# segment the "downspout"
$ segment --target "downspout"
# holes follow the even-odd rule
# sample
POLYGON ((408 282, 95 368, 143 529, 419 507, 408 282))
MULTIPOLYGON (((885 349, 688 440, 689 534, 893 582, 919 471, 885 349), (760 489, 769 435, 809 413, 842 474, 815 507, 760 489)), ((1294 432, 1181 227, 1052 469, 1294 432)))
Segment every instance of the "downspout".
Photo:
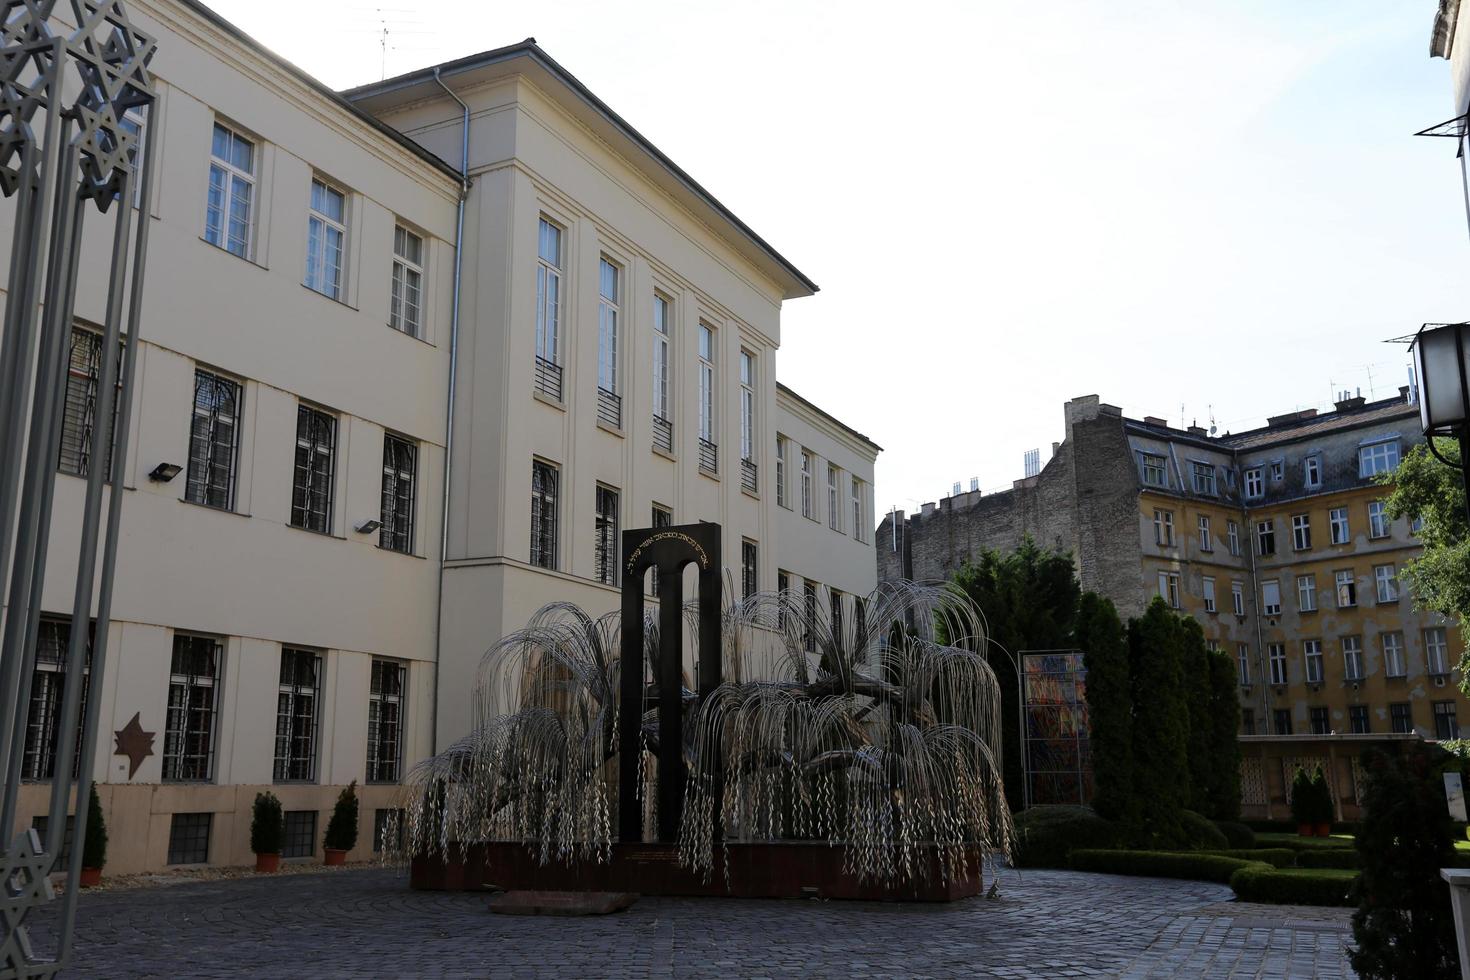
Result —
POLYGON ((462 109, 461 183, 457 212, 449 358, 441 527, 441 542, 436 609, 435 666, 431 712, 431 754, 437 754, 437 724, 439 709, 442 643, 444 573, 447 557, 451 470, 457 373, 457 360, 460 320, 465 207, 470 187, 469 168, 469 146, 470 108, 442 80, 438 66, 433 69, 434 80, 462 109))

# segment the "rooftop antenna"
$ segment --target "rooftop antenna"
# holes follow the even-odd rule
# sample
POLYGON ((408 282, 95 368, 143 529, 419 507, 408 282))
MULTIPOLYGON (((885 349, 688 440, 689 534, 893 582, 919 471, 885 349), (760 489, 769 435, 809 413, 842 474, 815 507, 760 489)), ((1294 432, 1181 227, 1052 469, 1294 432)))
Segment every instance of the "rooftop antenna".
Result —
MULTIPOLYGON (((1370 364, 1367 368, 1367 374, 1369 383, 1370 393, 1369 399, 1370 401, 1375 399, 1375 391, 1372 371, 1372 367, 1370 364)), ((1359 388, 1359 395, 1361 392, 1359 388)))
POLYGON ((1216 435, 1217 431, 1217 427, 1215 418, 1213 414, 1213 405, 1207 405, 1210 425, 1209 428, 1209 435, 1212 437, 1216 435))

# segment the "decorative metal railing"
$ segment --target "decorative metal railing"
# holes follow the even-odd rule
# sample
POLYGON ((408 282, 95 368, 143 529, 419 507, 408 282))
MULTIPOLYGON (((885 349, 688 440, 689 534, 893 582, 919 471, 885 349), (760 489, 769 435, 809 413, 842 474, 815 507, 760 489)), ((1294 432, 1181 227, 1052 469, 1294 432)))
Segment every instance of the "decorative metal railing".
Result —
POLYGON ((558 401, 562 401, 562 370, 561 366, 537 355, 535 367, 535 383, 537 390, 558 401))
POLYGON ((743 489, 754 493, 758 492, 758 473, 757 464, 747 458, 741 458, 741 485, 743 489))
POLYGON ((671 421, 658 415, 653 415, 653 439, 655 447, 665 452, 673 453, 673 425, 671 421))
POLYGON ((699 441, 699 469, 712 474, 718 474, 718 448, 716 444, 702 437, 699 441))
POLYGON ((621 429, 621 400, 620 396, 599 386, 598 391, 598 417, 600 421, 614 428, 621 429))

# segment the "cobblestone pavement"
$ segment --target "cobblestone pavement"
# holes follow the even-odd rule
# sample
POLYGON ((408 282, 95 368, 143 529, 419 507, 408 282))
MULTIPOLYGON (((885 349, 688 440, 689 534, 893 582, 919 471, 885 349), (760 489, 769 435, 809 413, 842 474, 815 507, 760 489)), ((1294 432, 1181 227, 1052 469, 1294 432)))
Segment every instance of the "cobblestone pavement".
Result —
MULTIPOLYGON (((75 977, 857 977, 1347 977, 1347 911, 1234 904, 1228 888, 1215 884, 1052 871, 1004 872, 997 899, 974 899, 950 905, 644 898, 624 914, 580 918, 499 916, 488 913, 483 895, 411 892, 400 873, 371 867, 327 874, 251 878, 88 893, 81 899, 75 977)), ((38 948, 47 946, 47 920, 33 921, 38 948)))

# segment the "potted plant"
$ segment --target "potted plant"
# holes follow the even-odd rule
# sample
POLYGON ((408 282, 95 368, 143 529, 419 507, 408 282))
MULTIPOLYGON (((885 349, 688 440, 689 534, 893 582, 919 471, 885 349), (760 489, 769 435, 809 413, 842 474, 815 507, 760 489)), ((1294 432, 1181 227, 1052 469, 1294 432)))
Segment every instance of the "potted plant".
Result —
POLYGON ((251 846, 256 856, 256 872, 261 873, 273 873, 279 869, 281 847, 284 834, 284 816, 281 802, 272 792, 258 793, 254 802, 251 826, 251 846))
POLYGON ((339 794, 324 836, 324 864, 333 866, 345 864, 346 854, 356 845, 358 834, 358 820, 359 806, 355 791, 355 780, 339 794))
POLYGON ((1327 837, 1331 835, 1334 812, 1331 786, 1326 779, 1322 769, 1319 765, 1314 771, 1312 779, 1314 800, 1316 807, 1313 822, 1315 835, 1319 837, 1327 837))
POLYGON ((1312 837, 1317 810, 1315 800, 1315 793, 1311 777, 1304 768, 1298 768, 1293 778, 1290 804, 1292 817, 1297 826, 1299 836, 1312 837))
POLYGON ((100 885, 102 870, 105 865, 108 837, 101 805, 95 784, 91 784, 86 827, 83 845, 83 857, 80 878, 80 886, 85 888, 100 885))

